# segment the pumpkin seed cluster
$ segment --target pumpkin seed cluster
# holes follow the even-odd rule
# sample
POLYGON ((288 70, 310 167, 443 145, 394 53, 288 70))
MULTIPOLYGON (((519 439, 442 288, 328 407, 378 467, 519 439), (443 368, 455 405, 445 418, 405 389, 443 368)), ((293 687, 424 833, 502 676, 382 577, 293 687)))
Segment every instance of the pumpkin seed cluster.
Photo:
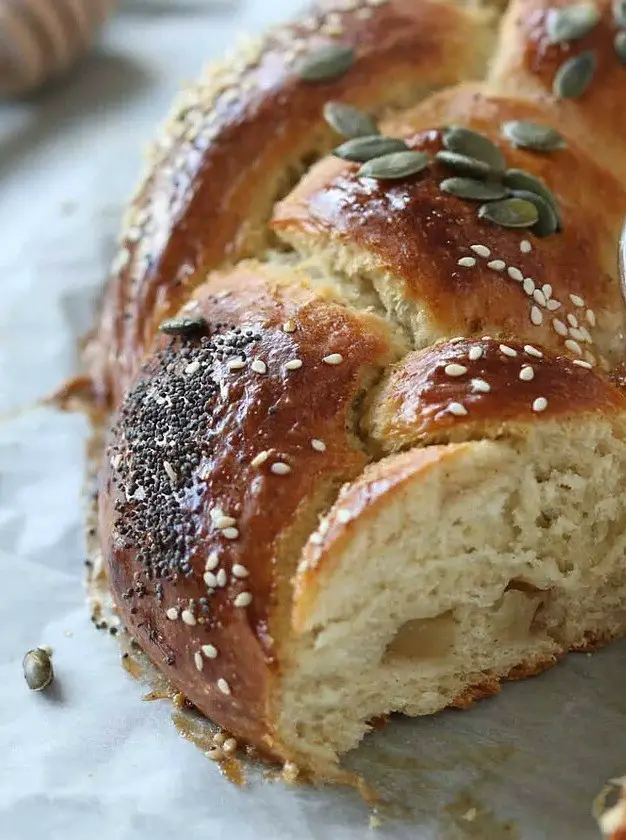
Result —
MULTIPOLYGON (((530 229, 536 236, 543 237, 562 229, 562 216, 557 200, 547 185, 537 177, 523 170, 507 168, 505 157, 500 148, 486 136, 463 127, 451 126, 442 131, 443 148, 435 154, 434 161, 450 170, 451 175, 440 182, 440 188, 444 193, 470 201, 480 202, 478 217, 504 227, 530 229)), ((339 158, 362 164, 356 175, 383 180, 402 179, 419 173, 433 162, 427 153, 410 150, 403 139, 382 136, 371 116, 348 104, 330 101, 324 108, 325 119, 332 128, 347 139, 332 152, 339 158)), ((526 121, 517 120, 503 123, 502 136, 514 146, 542 153, 550 153, 564 148, 566 144, 560 133, 549 127, 526 121)))

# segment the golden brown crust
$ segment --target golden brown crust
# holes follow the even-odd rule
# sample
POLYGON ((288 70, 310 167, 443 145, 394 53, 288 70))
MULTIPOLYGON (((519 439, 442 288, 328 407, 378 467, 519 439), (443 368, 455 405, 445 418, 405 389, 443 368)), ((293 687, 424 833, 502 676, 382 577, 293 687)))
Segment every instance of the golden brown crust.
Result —
POLYGON ((286 573, 288 559, 280 556, 280 543, 293 524, 319 496, 362 471, 367 457, 348 432, 352 407, 371 372, 393 358, 385 324, 373 316, 357 315, 303 285, 282 286, 269 270, 245 263, 233 272, 217 277, 198 295, 195 313, 208 321, 207 336, 187 341, 161 338, 160 351, 151 360, 121 408, 104 466, 101 489, 100 532, 103 554, 109 565, 111 587, 125 624, 157 666, 203 712, 253 745, 267 746, 267 697, 275 653, 269 615, 278 578, 286 573), (252 603, 235 606, 235 598, 249 592, 252 603), (203 654, 202 645, 215 646, 216 658, 203 654), (226 680, 230 694, 219 691, 218 679, 226 680), (294 358, 302 361, 302 368, 285 368, 294 358), (255 461, 262 452, 268 455, 262 463, 255 461), (267 367, 254 370, 255 359, 267 367), (214 551, 218 560, 206 563, 214 551), (240 370, 236 360, 245 359, 240 370))
POLYGON ((266 237, 259 229, 270 214, 272 203, 309 156, 325 152, 337 138, 322 119, 323 104, 331 99, 342 99, 378 112, 390 103, 407 101, 437 87, 479 75, 492 34, 485 26, 485 16, 438 2, 395 0, 372 5, 364 2, 345 12, 314 13, 305 22, 274 31, 262 42, 248 45, 231 64, 208 72, 206 82, 184 94, 179 110, 156 151, 154 165, 131 210, 115 272, 109 286, 98 335, 90 350, 91 365, 98 392, 118 402, 152 341, 159 320, 177 309, 209 269, 256 252, 266 237), (330 42, 354 46, 357 60, 343 77, 333 82, 306 83, 294 72, 301 57, 330 42))

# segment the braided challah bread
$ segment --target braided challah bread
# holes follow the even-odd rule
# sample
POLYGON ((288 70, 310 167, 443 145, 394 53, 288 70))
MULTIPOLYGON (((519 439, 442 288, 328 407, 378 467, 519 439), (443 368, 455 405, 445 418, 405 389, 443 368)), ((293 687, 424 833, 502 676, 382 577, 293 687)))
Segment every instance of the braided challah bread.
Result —
POLYGON ((268 755, 327 777, 379 715, 431 713, 497 692, 501 680, 538 673, 570 650, 588 649, 626 632, 626 399, 621 391, 625 314, 617 269, 617 247, 626 205, 626 161, 621 150, 626 4, 516 1, 499 17, 502 5, 409 0, 349 0, 249 44, 184 95, 152 155, 149 173, 133 202, 100 324, 86 354, 97 400, 112 413, 112 430, 101 470, 99 536, 113 595, 124 624, 159 669, 207 716, 268 755))

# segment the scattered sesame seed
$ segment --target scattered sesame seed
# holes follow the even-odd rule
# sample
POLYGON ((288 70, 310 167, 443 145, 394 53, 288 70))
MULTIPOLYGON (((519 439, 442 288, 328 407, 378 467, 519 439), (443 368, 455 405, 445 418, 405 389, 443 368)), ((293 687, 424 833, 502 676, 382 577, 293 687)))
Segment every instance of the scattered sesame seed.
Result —
POLYGON ((326 445, 323 440, 317 439, 311 439, 311 446, 315 451, 322 452, 326 452, 326 445))
POLYGON ((562 304, 558 301, 554 299, 548 299, 547 302, 547 306, 548 310, 552 311, 556 311, 556 310, 560 309, 562 304))
POLYGON ((483 354, 483 349, 479 346, 472 346, 469 351, 468 356, 471 361, 475 361, 479 359, 483 354))
POLYGON ((456 416, 464 416, 468 414, 468 412, 464 405, 458 402, 452 401, 447 407, 447 411, 452 414, 456 416))
POLYGON ((245 366, 245 361, 241 358, 230 360, 227 364, 227 368, 231 371, 235 371, 243 369, 245 366))
POLYGON ((567 316, 567 320, 569 324, 573 327, 577 327, 578 325, 578 321, 574 315, 568 312, 567 316))
POLYGON ((544 294, 547 299, 551 298, 553 290, 551 284, 545 284, 542 286, 542 290, 544 294))
POLYGON ((444 369, 445 374, 452 377, 456 377, 461 376, 468 372, 465 366, 455 363, 451 363, 446 365, 444 369))
POLYGON ((507 264, 502 260, 496 259, 497 260, 490 261, 487 265, 487 267, 493 270, 498 271, 503 271, 507 264))
POLYGON ((585 359, 593 366, 597 363, 595 356, 591 353, 589 351, 585 350, 584 355, 585 359))
POLYGON ((458 343, 465 340, 465 336, 458 336, 448 339, 448 343, 452 344, 454 343, 458 343))
POLYGON ((177 607, 172 607, 168 609, 167 608, 166 615, 169 620, 177 620, 179 617, 179 611, 177 607))
POLYGON ((217 687, 221 693, 227 695, 231 695, 231 690, 229 685, 227 681, 223 678, 219 678, 217 681, 217 687))
POLYGON ((528 277, 523 280, 523 288, 525 293, 530 296, 534 294, 535 288, 535 284, 533 278, 528 277))
POLYGON ((184 623, 190 626, 196 625, 196 619, 193 613, 186 609, 182 611, 181 617, 184 623))
POLYGON ((536 358, 543 358, 543 353, 532 345, 524 345, 524 350, 527 354, 536 358))
POLYGON ((227 575, 225 569, 222 568, 217 571, 216 578, 218 587, 222 588, 226 585, 227 581, 227 575))
POLYGON ((582 355, 582 350, 579 344, 574 340, 570 338, 565 341, 565 347, 574 353, 578 355, 582 355))
POLYGON ((232 573, 235 577, 240 579, 248 577, 249 573, 247 568, 241 564, 234 564, 232 567, 232 573))
POLYGON ((195 360, 186 366, 184 370, 185 374, 190 375, 196 372, 200 369, 200 365, 199 361, 195 360))
POLYGON ((218 566, 219 562, 219 556, 217 551, 212 551, 208 556, 205 565, 205 570, 213 570, 218 566))
POLYGON ((249 605, 252 601, 252 595, 248 592, 243 592, 238 594, 235 598, 233 603, 235 607, 245 607, 249 605))
POLYGON ((585 303, 584 299, 580 296, 575 294, 569 294, 569 297, 572 303, 577 307, 584 307, 585 303))
POLYGON ((288 464, 279 461, 272 464, 270 469, 273 474, 280 475, 286 475, 291 472, 291 468, 288 464))
POLYGON ((490 257, 491 253, 490 249, 484 245, 480 244, 474 244, 470 246, 471 250, 479 256, 479 257, 486 258, 490 257))
POLYGON ((194 652, 194 660, 195 666, 198 671, 202 671, 204 664, 204 660, 200 652, 194 652))
POLYGON ((461 267, 465 267, 470 268, 476 266, 476 259, 473 257, 462 257, 457 261, 457 265, 461 267))
POLYGON ((177 483, 177 475, 175 471, 169 461, 165 460, 163 463, 163 467, 168 477, 172 483, 177 483))
POLYGON ((289 371, 296 370, 301 368, 303 364, 302 360, 297 358, 289 361, 284 365, 285 369, 289 371))
POLYGON ((541 325, 543 322, 543 315, 540 309, 536 305, 532 305, 530 313, 530 319, 533 324, 537 326, 541 325))
POLYGON ((519 379, 523 381, 530 381, 534 379, 534 371, 533 367, 529 365, 526 365, 521 368, 519 375, 519 379))
POLYGON ((265 450, 258 453, 250 462, 252 467, 256 467, 262 464, 269 458, 270 452, 265 450))
POLYGON ((552 321, 553 327, 556 333, 561 336, 567 336, 568 332, 566 325, 560 320, 555 317, 552 321))
POLYGON ((323 358, 323 363, 333 366, 341 364, 343 360, 343 356, 339 353, 333 353, 328 355, 323 358))
POLYGON ((234 753, 237 749, 237 741, 233 738, 228 738, 224 743, 222 748, 224 752, 228 755, 234 753))
POLYGON ((352 518, 351 512, 347 509, 339 509, 336 515, 338 521, 342 524, 347 524, 352 518))
POLYGON ((573 364, 587 369, 592 369, 592 365, 588 362, 580 359, 575 359, 574 361, 573 359, 573 364))
POLYGON ((548 403, 546 397, 538 397, 533 401, 532 406, 532 410, 536 412, 543 412, 547 407, 548 403))
POLYGON ((587 320, 591 327, 595 327, 596 325, 596 317, 594 311, 590 309, 588 309, 585 314, 587 320))
POLYGON ((222 749, 218 746, 213 746, 205 753, 209 758, 214 761, 219 761, 223 760, 225 756, 222 749))
POLYGON ((291 333, 295 332, 297 328, 295 323, 293 320, 289 320, 284 323, 282 328, 285 333, 291 333))
POLYGON ((237 520, 235 518, 225 515, 220 515, 213 520, 214 525, 217 529, 222 530, 236 525, 237 520))
POLYGON ((471 386, 472 392, 477 393, 488 393, 491 389, 489 383, 484 380, 480 378, 476 378, 471 380, 471 386))
POLYGON ((254 359, 251 364, 251 369, 255 372, 261 374, 267 374, 267 366, 262 360, 258 359, 254 359))
MULTIPOLYGON (((581 337, 580 340, 588 343, 592 343, 592 339, 590 334, 588 330, 583 326, 579 326, 578 331, 581 337)), ((572 335, 573 338, 577 336, 572 335)))
POLYGON ((222 746, 226 741, 228 736, 224 732, 220 731, 214 735, 212 740, 215 745, 222 746))
POLYGON ((499 344, 499 349, 503 354, 509 357, 517 357, 517 351, 507 345, 499 344))
POLYGON ((226 539, 231 540, 236 540, 239 536, 239 532, 237 528, 233 527, 227 527, 222 530, 222 534, 226 539))
POLYGON ((522 282, 524 278, 522 272, 518 268, 513 266, 509 266, 507 270, 508 275, 515 281, 522 282))
POLYGON ((520 243, 520 251, 525 254, 530 253, 532 250, 532 246, 530 241, 526 239, 522 239, 520 243))
POLYGON ((207 658, 212 659, 217 658, 218 654, 218 650, 214 645, 210 644, 206 644, 201 647, 202 652, 207 658))
POLYGON ((533 297, 536 302, 541 306, 546 307, 547 301, 543 292, 539 289, 535 289, 533 292, 533 297))
POLYGON ((210 571, 206 571, 203 576, 203 579, 206 585, 210 588, 217 588, 217 578, 215 574, 210 571))

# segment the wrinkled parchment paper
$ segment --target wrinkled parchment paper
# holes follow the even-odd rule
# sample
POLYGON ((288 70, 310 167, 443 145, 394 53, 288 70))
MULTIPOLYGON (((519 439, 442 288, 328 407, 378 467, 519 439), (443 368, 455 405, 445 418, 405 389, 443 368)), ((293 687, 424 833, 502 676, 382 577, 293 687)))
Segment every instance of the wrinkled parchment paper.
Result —
POLYGON ((626 771, 626 645, 617 645, 594 656, 578 655, 538 679, 506 686, 501 696, 464 713, 452 712, 421 721, 397 720, 370 738, 347 762, 376 785, 386 802, 374 815, 354 791, 292 787, 263 780, 261 772, 252 771, 243 790, 230 785, 200 750, 183 740, 171 723, 172 706, 166 701, 143 702, 144 689, 120 667, 117 643, 91 627, 82 589, 84 551, 80 499, 86 426, 84 419, 37 407, 37 401, 76 369, 75 339, 88 329, 113 250, 123 204, 134 185, 140 165, 140 151, 167 110, 176 88, 243 30, 253 30, 295 12, 299 4, 288 0, 229 2, 225 0, 125 0, 96 55, 69 79, 36 102, 0 106, 0 808, 1 840, 144 840, 219 840, 307 840, 375 837, 449 840, 518 838, 582 840, 598 836, 590 811, 592 799, 607 779, 626 771), (22 653, 39 644, 51 645, 57 678, 52 692, 29 694, 21 676, 22 653))

